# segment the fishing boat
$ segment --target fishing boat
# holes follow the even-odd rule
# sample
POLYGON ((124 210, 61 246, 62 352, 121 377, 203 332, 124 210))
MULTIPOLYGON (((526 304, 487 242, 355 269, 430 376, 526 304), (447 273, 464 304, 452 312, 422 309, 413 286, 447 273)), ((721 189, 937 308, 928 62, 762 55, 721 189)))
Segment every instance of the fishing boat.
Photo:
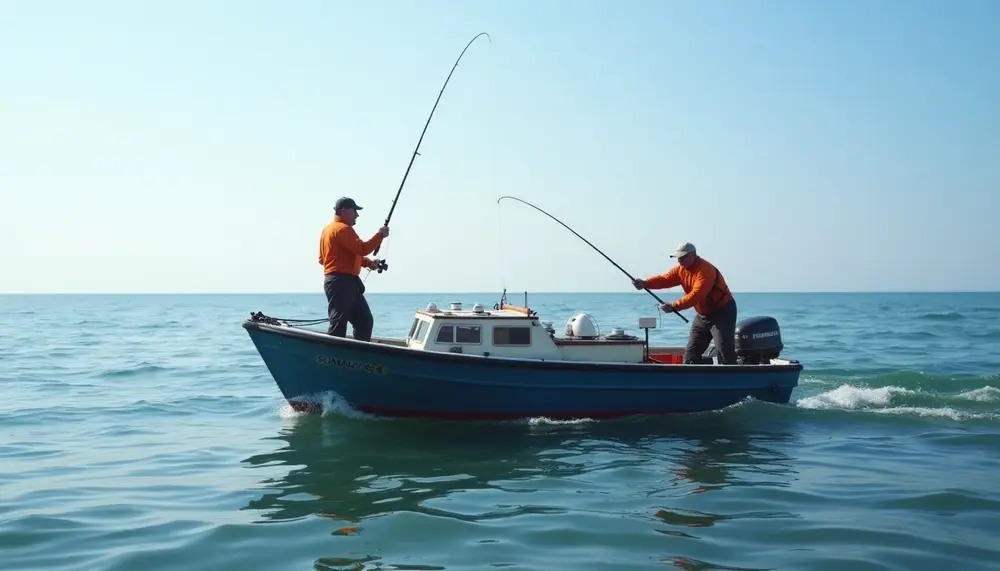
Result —
POLYGON ((332 393, 357 410, 380 416, 476 420, 545 417, 553 419, 602 418, 649 414, 688 413, 722 409, 748 399, 787 404, 803 368, 800 362, 779 357, 783 348, 778 321, 765 315, 741 320, 736 330, 737 364, 718 365, 711 348, 699 363, 682 363, 683 347, 649 346, 649 330, 656 327, 657 317, 640 318, 637 325, 644 332, 641 338, 617 327, 603 335, 592 315, 580 311, 569 317, 562 335, 527 306, 506 304, 505 297, 490 309, 477 302, 469 308, 456 301, 441 309, 433 302, 415 312, 406 338, 373 337, 371 342, 339 337, 257 312, 242 324, 285 399, 295 410, 319 412, 332 393))
MULTIPOLYGON (((505 295, 489 310, 475 302, 469 310, 459 301, 442 310, 433 302, 415 312, 406 338, 374 338, 370 341, 332 336, 294 321, 255 313, 242 324, 284 397, 295 410, 318 410, 335 395, 355 409, 376 415, 457 419, 512 419, 538 416, 558 419, 615 417, 644 414, 698 412, 721 409, 751 398, 776 403, 788 403, 803 368, 798 361, 780 358, 782 343, 777 320, 764 316, 741 320, 736 331, 737 364, 719 365, 708 352, 698 363, 682 363, 683 347, 650 347, 648 330, 656 326, 656 317, 640 318, 637 326, 645 332, 642 339, 617 328, 603 335, 590 314, 579 312, 571 316, 561 337, 525 303, 522 307, 508 304, 505 295)), ((436 107, 463 54, 482 33, 472 38, 453 65, 427 119, 383 225, 387 227, 436 107)), ((503 196, 538 210, 580 238, 636 283, 634 277, 565 223, 531 203, 512 196, 503 196)), ((664 308, 663 300, 644 287, 664 308)), ((677 309, 672 310, 681 320, 688 321, 677 309)), ((381 259, 378 273, 388 269, 381 259)))

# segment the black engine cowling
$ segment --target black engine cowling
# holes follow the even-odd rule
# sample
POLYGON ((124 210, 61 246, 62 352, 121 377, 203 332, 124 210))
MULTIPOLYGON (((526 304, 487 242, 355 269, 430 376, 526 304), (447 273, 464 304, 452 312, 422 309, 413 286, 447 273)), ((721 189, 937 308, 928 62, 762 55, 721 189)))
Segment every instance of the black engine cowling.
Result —
POLYGON ((738 364, 768 364, 772 358, 777 358, 783 348, 779 326, 776 319, 766 316, 756 316, 741 320, 737 323, 735 331, 735 348, 738 364))

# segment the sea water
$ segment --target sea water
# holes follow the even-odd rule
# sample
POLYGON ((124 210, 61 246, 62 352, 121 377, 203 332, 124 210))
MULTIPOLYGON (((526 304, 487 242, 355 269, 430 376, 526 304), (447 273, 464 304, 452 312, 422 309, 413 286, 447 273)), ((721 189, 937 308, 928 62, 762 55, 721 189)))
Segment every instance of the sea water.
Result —
MULTIPOLYGON (((599 569, 996 570, 1000 556, 1000 294, 739 294, 740 316, 771 315, 780 321, 786 356, 806 366, 789 407, 749 402, 718 412, 670 417, 568 422, 545 420, 470 423, 372 418, 331 399, 328 414, 296 414, 285 404, 240 323, 254 311, 285 318, 323 318, 325 303, 321 292, 310 295, 109 295, 0 296, 0 570, 104 570, 481 569, 510 567, 525 570, 599 569)), ((635 334, 638 317, 657 316, 655 301, 643 292, 620 294, 529 294, 528 304, 559 330, 575 311, 592 312, 604 333, 617 326, 635 334)), ((456 301, 494 305, 497 294, 369 294, 379 336, 405 336, 415 308, 456 301)), ((653 343, 684 345, 688 327, 674 314, 661 314, 653 343)))

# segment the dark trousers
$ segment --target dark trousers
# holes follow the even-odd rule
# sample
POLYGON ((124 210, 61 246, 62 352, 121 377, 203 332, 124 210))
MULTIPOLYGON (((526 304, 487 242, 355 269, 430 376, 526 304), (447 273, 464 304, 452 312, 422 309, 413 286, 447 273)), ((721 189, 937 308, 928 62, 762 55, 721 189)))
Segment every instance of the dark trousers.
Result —
POLYGON ((353 328, 353 337, 358 340, 371 341, 373 326, 373 317, 364 295, 365 287, 360 278, 351 274, 331 274, 324 277, 324 289, 328 303, 328 312, 329 320, 328 335, 340 337, 346 337, 347 323, 351 324, 353 328))
POLYGON ((697 315, 691 325, 688 341, 683 359, 683 363, 698 363, 711 342, 714 341, 720 364, 736 364, 735 345, 735 332, 737 317, 737 306, 734 299, 707 316, 697 315))

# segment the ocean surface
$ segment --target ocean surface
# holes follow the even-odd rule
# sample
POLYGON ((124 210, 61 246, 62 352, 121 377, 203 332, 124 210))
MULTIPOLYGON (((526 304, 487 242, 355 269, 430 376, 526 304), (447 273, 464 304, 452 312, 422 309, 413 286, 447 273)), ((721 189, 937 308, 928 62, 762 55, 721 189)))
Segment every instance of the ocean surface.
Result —
MULTIPOLYGON (((1000 294, 743 294, 738 297, 741 317, 762 313, 779 319, 787 355, 806 366, 789 407, 748 402, 715 413, 599 421, 448 422, 379 419, 360 414, 333 399, 328 414, 296 414, 285 404, 240 323, 255 310, 280 318, 323 318, 326 300, 317 295, 146 295, 0 296, 0 570, 21 570, 459 570, 509 568, 524 570, 983 570, 1000 568, 1000 294)), ((656 316, 655 301, 643 291, 620 294, 530 294, 527 302, 560 331, 574 311, 590 311, 605 332, 618 325, 635 334, 638 316, 656 316)), ((498 294, 370 295, 378 335, 405 336, 415 308, 452 302, 495 304, 498 294)), ((683 345, 688 327, 674 315, 663 314, 653 342, 683 345)), ((522 294, 508 294, 510 303, 523 304, 522 294)))

